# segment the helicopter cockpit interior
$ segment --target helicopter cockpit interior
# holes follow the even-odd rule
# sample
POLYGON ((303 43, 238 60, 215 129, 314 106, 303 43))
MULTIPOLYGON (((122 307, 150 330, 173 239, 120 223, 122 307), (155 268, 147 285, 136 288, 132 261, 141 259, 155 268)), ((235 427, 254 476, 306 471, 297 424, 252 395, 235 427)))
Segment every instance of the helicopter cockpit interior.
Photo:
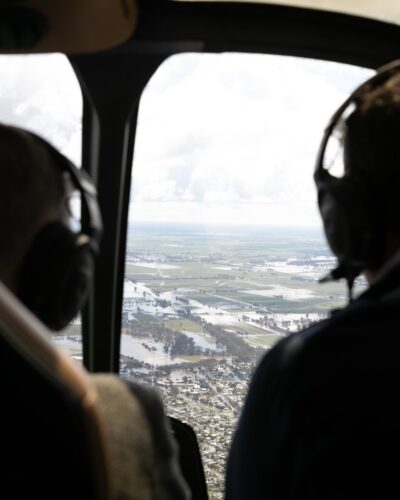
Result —
MULTIPOLYGON (((93 178, 102 215, 103 233, 88 303, 66 329, 53 335, 53 341, 90 372, 111 372, 157 388, 170 416, 193 427, 199 443, 208 493, 200 483, 192 498, 223 499, 226 456, 251 375, 260 357, 278 340, 311 324, 346 302, 346 291, 339 283, 317 284, 318 277, 332 266, 332 258, 322 234, 312 182, 313 163, 324 126, 336 107, 380 66, 399 57, 400 11, 394 0, 367 1, 309 0, 241 1, 153 0, 0 0, 0 121, 29 129, 47 140, 93 178)), ((81 216, 79 198, 71 207, 81 216)), ((359 278, 355 289, 364 290, 365 282, 359 278)))

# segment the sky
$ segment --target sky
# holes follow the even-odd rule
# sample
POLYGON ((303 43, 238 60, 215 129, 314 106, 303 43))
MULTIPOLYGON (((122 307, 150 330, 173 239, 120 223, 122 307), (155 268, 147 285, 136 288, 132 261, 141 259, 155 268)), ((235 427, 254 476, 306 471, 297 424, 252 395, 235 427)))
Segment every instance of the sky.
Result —
MULTIPOLYGON (((130 220, 269 225, 282 226, 320 226, 312 177, 317 149, 326 123, 335 110, 352 90, 371 74, 370 70, 334 63, 279 56, 239 54, 182 54, 170 58, 158 69, 145 90, 141 99, 133 165, 133 184, 129 216, 130 220)), ((0 56, 0 120, 27 127, 49 140, 76 163, 80 164, 82 100, 78 83, 66 58, 59 54, 34 56, 0 56)))
POLYGON ((24 127, 42 136, 58 148, 73 161, 79 165, 81 161, 82 97, 76 77, 66 57, 60 54, 50 54, 48 55, 38 55, 0 56, 0 118, 2 122, 24 127))
POLYGON ((352 89, 367 78, 370 71, 339 64, 265 55, 234 54, 210 55, 188 54, 172 57, 159 69, 150 82, 141 100, 133 170, 133 198, 135 202, 131 210, 131 218, 142 220, 174 220, 185 221, 277 225, 320 225, 312 177, 316 154, 323 129, 331 115, 352 89))

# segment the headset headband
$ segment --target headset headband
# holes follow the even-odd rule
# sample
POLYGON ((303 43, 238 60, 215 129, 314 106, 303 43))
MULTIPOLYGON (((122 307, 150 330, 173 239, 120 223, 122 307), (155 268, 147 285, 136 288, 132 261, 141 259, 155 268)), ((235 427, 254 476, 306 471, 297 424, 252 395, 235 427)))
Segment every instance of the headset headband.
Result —
POLYGON ((377 73, 354 90, 351 94, 342 104, 333 115, 325 128, 324 135, 319 148, 315 169, 314 176, 316 180, 326 177, 326 176, 333 177, 324 167, 324 159, 327 145, 333 131, 347 109, 367 87, 376 88, 387 81, 400 70, 400 59, 391 62, 378 68, 377 73))
POLYGON ((350 300, 352 300, 352 289, 355 278, 368 266, 380 265, 383 256, 382 243, 384 236, 384 224, 377 216, 376 210, 369 201, 371 197, 368 188, 363 180, 354 175, 344 175, 342 179, 332 175, 324 165, 324 161, 328 143, 334 130, 351 105, 357 106, 357 100, 365 90, 374 90, 382 85, 400 71, 400 60, 396 60, 379 68, 376 74, 370 78, 353 91, 332 116, 326 127, 318 152, 314 174, 314 180, 318 190, 318 203, 324 226, 325 233, 330 247, 338 260, 338 266, 318 281, 322 282, 344 278, 347 282, 350 300))
POLYGON ((32 132, 27 132, 44 147, 55 160, 55 163, 60 166, 62 170, 68 173, 74 185, 81 193, 82 207, 82 213, 86 215, 81 218, 81 232, 89 237, 91 246, 96 253, 98 252, 102 233, 102 220, 97 200, 97 191, 92 181, 87 173, 83 169, 79 169, 66 157, 48 142, 38 135, 32 132))

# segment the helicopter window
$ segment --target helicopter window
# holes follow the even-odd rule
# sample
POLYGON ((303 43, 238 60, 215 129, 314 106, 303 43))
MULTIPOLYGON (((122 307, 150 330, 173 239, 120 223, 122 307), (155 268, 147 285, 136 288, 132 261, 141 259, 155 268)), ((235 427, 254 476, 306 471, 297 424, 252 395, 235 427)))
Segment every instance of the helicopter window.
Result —
POLYGON ((126 260, 121 351, 121 372, 157 387, 163 395, 169 413, 193 426, 198 434, 207 476, 210 498, 222 498, 225 457, 251 372, 260 356, 278 340, 326 316, 328 310, 343 305, 347 297, 344 284, 318 285, 317 280, 335 265, 323 237, 312 178, 317 149, 326 123, 337 107, 356 86, 371 74, 369 70, 341 64, 287 57, 241 54, 185 54, 170 58, 158 70, 143 93, 140 106, 134 159, 126 260))
MULTIPOLYGON (((25 128, 41 136, 51 143, 79 167, 81 159, 82 114, 82 97, 79 84, 72 68, 66 57, 61 54, 48 54, 44 55, 20 55, 16 56, 6 55, 0 56, 0 118, 1 122, 25 128)), ((52 337, 55 343, 67 348, 71 355, 78 360, 82 360, 81 326, 79 316, 62 332, 56 334, 52 337)), ((79 202, 74 194, 66 203, 71 211, 71 215, 76 213, 79 202)), ((71 224, 76 226, 78 222, 75 217, 71 217, 71 224)))

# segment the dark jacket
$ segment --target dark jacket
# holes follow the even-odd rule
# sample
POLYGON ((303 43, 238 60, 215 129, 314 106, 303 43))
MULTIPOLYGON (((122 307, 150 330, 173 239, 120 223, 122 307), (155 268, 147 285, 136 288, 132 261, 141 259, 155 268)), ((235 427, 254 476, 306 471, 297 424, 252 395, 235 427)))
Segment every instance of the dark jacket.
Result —
POLYGON ((344 309, 316 325, 284 339, 265 355, 254 374, 231 448, 227 466, 226 500, 317 500, 400 499, 400 493, 400 387, 400 263, 396 262, 377 283, 344 309))

